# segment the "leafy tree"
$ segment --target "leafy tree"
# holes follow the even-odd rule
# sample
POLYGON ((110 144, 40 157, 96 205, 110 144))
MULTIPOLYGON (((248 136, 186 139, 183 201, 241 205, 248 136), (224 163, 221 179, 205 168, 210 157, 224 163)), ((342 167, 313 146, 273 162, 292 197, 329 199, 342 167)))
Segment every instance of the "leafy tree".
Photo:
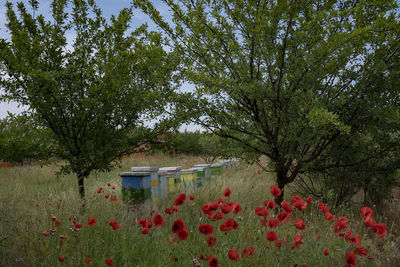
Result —
MULTIPOLYGON (((176 62, 172 54, 166 53, 163 48, 163 40, 160 34, 147 31, 146 26, 142 26, 130 32, 129 24, 132 17, 132 8, 122 9, 117 16, 112 16, 109 20, 105 19, 93 0, 53 0, 51 4, 51 21, 47 21, 43 15, 36 16, 29 13, 22 2, 17 4, 17 13, 11 3, 7 1, 7 27, 11 35, 11 40, 0 39, 0 84, 5 90, 5 98, 10 99, 29 106, 32 113, 36 114, 40 123, 51 130, 56 138, 59 157, 67 162, 61 171, 75 173, 77 177, 80 197, 85 198, 84 179, 94 170, 109 170, 112 166, 112 162, 150 140, 164 124, 160 121, 153 128, 145 127, 144 119, 157 117, 161 112, 164 105, 164 98, 173 88, 171 81, 176 62), (67 42, 67 36, 74 36, 72 43, 67 42)), ((31 1, 32 9, 36 11, 38 1, 31 1)))
MULTIPOLYGON (((149 15, 168 35, 175 50, 183 56, 185 79, 197 86, 194 93, 184 95, 179 105, 182 113, 189 110, 197 123, 218 135, 235 141, 237 148, 241 148, 241 156, 258 163, 261 154, 271 159, 265 169, 275 171, 278 185, 282 190, 300 174, 360 164, 383 155, 398 155, 399 145, 399 61, 400 43, 399 11, 396 1, 357 1, 349 0, 283 1, 263 0, 255 1, 212 1, 164 0, 171 10, 174 24, 170 25, 160 15, 149 0, 134 0, 135 5, 149 15), (375 148, 370 150, 371 154, 363 154, 346 162, 335 161, 342 153, 340 140, 353 139, 362 136, 374 140, 375 148), (319 164, 327 158, 331 158, 332 164, 319 164)), ((283 198, 283 193, 277 200, 279 204, 283 198)))
POLYGON ((199 140, 199 144, 201 148, 201 158, 207 163, 212 164, 217 158, 221 156, 226 155, 225 151, 228 146, 228 144, 226 144, 225 140, 218 136, 214 134, 212 134, 204 133, 199 140))

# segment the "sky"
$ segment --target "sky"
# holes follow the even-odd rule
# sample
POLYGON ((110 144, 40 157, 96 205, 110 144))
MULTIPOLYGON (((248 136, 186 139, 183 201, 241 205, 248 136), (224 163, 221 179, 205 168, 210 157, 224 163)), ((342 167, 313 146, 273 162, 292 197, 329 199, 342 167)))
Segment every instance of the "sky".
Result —
MULTIPOLYGON (((97 5, 102 9, 104 17, 108 18, 112 15, 117 15, 121 9, 130 7, 132 0, 96 0, 97 5)), ((149 19, 149 17, 139 10, 135 10, 131 23, 132 30, 136 28, 144 23, 148 24, 150 30, 157 30, 157 26, 149 19)), ((20 106, 14 102, 8 103, 0 102, 0 119, 5 118, 8 114, 8 112, 15 114, 21 113, 27 107, 20 106)), ((0 0, 0 37, 9 39, 9 35, 6 29, 6 14, 5 0, 0 0)), ((49 19, 51 15, 51 9, 50 5, 53 0, 39 0, 39 8, 36 14, 42 14, 49 19)), ((168 8, 160 0, 153 0, 153 3, 162 16, 168 20, 172 19, 168 8)), ((184 130, 186 129, 190 131, 201 129, 200 127, 193 125, 185 125, 179 130, 184 130)), ((19 0, 7 0, 15 5, 21 1, 19 0)), ((28 10, 29 10, 28 0, 20 0, 24 3, 28 10)), ((74 37, 72 33, 66 39, 72 41, 74 37)), ((190 90, 190 85, 184 85, 185 88, 190 90)), ((2 92, 0 87, 0 93, 2 92)))

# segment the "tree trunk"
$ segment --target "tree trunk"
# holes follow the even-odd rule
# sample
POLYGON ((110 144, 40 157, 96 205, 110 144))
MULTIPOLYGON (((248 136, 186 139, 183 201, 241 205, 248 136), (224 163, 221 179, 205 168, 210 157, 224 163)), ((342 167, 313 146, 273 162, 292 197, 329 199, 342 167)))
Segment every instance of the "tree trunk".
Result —
POLYGON ((281 195, 276 198, 275 199, 275 203, 280 207, 281 207, 281 203, 284 199, 284 188, 286 184, 287 178, 286 176, 287 172, 288 171, 282 170, 278 170, 277 173, 277 185, 281 191, 281 195))
POLYGON ((83 200, 85 199, 84 181, 85 176, 83 174, 79 173, 77 173, 78 183, 79 191, 79 195, 82 201, 83 200))

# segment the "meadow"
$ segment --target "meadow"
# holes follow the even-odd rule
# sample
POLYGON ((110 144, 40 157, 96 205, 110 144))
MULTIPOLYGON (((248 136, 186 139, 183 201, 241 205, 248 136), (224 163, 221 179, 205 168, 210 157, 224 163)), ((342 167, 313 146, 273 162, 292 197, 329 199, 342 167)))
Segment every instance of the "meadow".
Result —
POLYGON ((400 206, 395 198, 379 206, 360 209, 364 206, 356 201, 334 211, 312 199, 290 195, 290 187, 285 193, 285 199, 288 203, 283 211, 272 207, 274 178, 272 174, 262 172, 256 167, 239 162, 231 169, 226 169, 221 177, 199 188, 191 188, 171 195, 157 203, 149 202, 143 205, 130 206, 121 201, 121 179, 117 173, 128 170, 132 166, 180 166, 187 168, 203 162, 198 158, 189 156, 179 156, 173 159, 163 155, 148 156, 136 155, 125 159, 112 172, 92 174, 85 182, 86 202, 84 206, 78 196, 76 178, 72 175, 56 177, 57 164, 42 167, 38 165, 0 168, 0 266, 201 266, 399 266, 400 235, 400 206), (166 207, 174 211, 166 212, 166 207))

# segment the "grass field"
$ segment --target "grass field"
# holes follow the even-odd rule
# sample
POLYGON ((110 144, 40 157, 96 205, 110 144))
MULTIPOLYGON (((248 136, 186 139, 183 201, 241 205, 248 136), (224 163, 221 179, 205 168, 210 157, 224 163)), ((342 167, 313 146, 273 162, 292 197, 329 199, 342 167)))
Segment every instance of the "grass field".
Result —
MULTIPOLYGON (((121 182, 118 172, 128 171, 131 166, 181 166, 186 168, 202 162, 198 157, 182 156, 172 159, 162 155, 145 157, 137 156, 124 159, 118 168, 108 173, 93 174, 85 182, 87 200, 84 209, 78 195, 76 178, 72 175, 57 178, 54 173, 59 168, 55 165, 42 167, 34 165, 10 168, 0 168, 0 266, 86 266, 89 258, 92 266, 186 266, 195 266, 193 259, 199 260, 198 266, 209 266, 216 262, 214 258, 218 259, 218 266, 296 266, 344 266, 346 262, 345 255, 361 245, 369 251, 367 256, 356 256, 356 265, 361 266, 399 266, 399 229, 400 217, 399 204, 393 201, 385 203, 383 207, 371 207, 375 213, 372 217, 376 222, 387 224, 387 234, 382 237, 364 225, 364 218, 360 217, 360 204, 352 204, 334 212, 335 221, 328 221, 315 202, 309 204, 305 210, 296 210, 291 213, 291 219, 272 229, 261 224, 262 218, 255 213, 255 208, 262 207, 265 200, 274 200, 269 187, 274 184, 273 176, 265 173, 257 174, 258 167, 239 163, 232 169, 226 170, 222 177, 198 189, 188 189, 186 202, 178 207, 179 211, 169 215, 164 212, 166 207, 172 208, 174 200, 179 193, 171 195, 157 204, 148 203, 140 207, 127 206, 121 200, 121 182), (225 204, 229 201, 240 204, 242 210, 236 214, 232 212, 224 214, 224 219, 213 221, 202 211, 202 205, 222 198, 226 188, 230 188, 231 195, 224 200, 225 204), (334 224, 339 215, 348 218, 348 227, 340 231, 351 230, 354 236, 360 235, 361 244, 356 246, 334 232, 334 224), (137 223, 141 219, 152 219, 157 213, 164 218, 164 225, 150 228, 149 234, 142 234, 142 226, 137 223), (178 218, 182 220, 189 232, 186 240, 180 240, 172 231, 171 227, 178 218), (214 229, 212 236, 215 240, 215 245, 208 247, 207 236, 198 231, 199 224, 210 224, 214 229), (237 221, 238 229, 223 231, 219 229, 228 217, 237 221), (269 231, 274 231, 282 242, 281 248, 266 238, 269 231), (239 261, 230 260, 227 252, 232 249, 238 250, 239 261), (304 230, 297 229, 294 224, 295 218, 301 218, 306 226, 304 230), (303 235, 302 240, 293 248, 295 234, 303 235), (121 227, 113 230, 109 223, 112 219, 121 227), (74 221, 83 225, 79 231, 74 230, 74 221), (97 219, 93 226, 87 225, 89 217, 97 219), (104 187, 102 193, 96 193, 100 187, 104 187), (207 260, 200 259, 202 254, 206 258, 211 255, 207 260), (110 198, 105 198, 103 194, 110 194, 110 198), (117 198, 116 202, 111 201, 111 197, 117 198), (190 195, 194 196, 194 200, 189 200, 190 195), (49 229, 56 229, 53 234, 49 229), (55 227, 57 221, 60 225, 55 227)), ((268 219, 276 216, 276 212, 270 209, 268 219)), ((290 203, 291 193, 286 192, 285 199, 290 203)))

